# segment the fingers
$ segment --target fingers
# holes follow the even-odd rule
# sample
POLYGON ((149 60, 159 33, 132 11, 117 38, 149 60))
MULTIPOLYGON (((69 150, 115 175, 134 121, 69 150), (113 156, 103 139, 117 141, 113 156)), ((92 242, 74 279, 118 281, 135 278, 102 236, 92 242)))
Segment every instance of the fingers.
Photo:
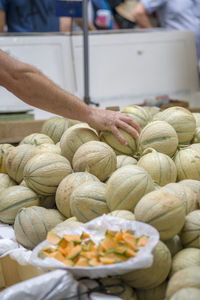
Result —
POLYGON ((132 117, 127 114, 122 114, 122 116, 120 116, 120 119, 125 122, 132 126, 133 127, 139 132, 141 132, 141 129, 139 125, 132 117))
POLYGON ((116 128, 115 126, 111 128, 111 130, 114 136, 119 140, 122 145, 127 145, 127 141, 126 140, 120 132, 117 127, 116 128))
POLYGON ((137 139, 139 137, 138 132, 134 129, 136 128, 134 128, 128 124, 123 121, 119 120, 118 120, 116 125, 117 127, 122 129, 128 133, 134 138, 137 139))

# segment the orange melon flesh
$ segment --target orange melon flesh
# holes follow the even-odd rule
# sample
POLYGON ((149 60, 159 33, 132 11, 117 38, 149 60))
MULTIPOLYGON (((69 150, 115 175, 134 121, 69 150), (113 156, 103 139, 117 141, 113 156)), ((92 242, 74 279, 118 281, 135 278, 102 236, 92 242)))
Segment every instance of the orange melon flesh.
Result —
POLYGON ((109 264, 118 263, 125 261, 130 258, 134 258, 137 254, 139 247, 145 246, 148 242, 149 237, 143 236, 137 238, 131 233, 127 231, 124 232, 120 231, 115 232, 107 230, 105 234, 105 238, 97 245, 91 240, 89 234, 84 232, 80 235, 75 234, 71 235, 65 234, 62 238, 55 234, 50 231, 47 236, 47 241, 57 248, 52 248, 47 246, 42 249, 38 255, 38 256, 42 258, 47 257, 54 258, 65 264, 66 266, 83 267, 92 267, 105 265, 109 264))

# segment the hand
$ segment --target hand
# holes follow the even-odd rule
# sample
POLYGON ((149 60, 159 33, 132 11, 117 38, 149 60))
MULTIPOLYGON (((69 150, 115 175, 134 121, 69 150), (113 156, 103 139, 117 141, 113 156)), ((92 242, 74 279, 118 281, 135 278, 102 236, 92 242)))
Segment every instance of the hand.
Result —
POLYGON ((141 130, 141 129, 137 122, 133 120, 134 119, 130 116, 126 114, 118 112, 107 110, 92 109, 91 114, 88 122, 91 127, 95 128, 98 132, 103 131, 111 131, 116 137, 123 145, 126 145, 127 143, 125 139, 121 133, 120 134, 119 128, 123 129, 125 131, 130 134, 133 138, 138 138, 138 134, 141 130))

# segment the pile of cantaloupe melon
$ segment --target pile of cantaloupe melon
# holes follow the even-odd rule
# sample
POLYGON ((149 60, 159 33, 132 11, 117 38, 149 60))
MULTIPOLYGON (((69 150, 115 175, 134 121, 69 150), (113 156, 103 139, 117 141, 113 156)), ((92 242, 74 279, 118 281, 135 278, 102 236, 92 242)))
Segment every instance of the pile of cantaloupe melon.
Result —
POLYGON ((147 109, 137 106, 129 106, 121 112, 130 114, 140 125, 141 129, 138 140, 134 140, 129 134, 121 130, 128 143, 124 146, 109 132, 102 132, 100 137, 96 131, 87 124, 56 117, 51 118, 44 123, 41 133, 35 134, 25 137, 17 147, 7 144, 0 145, 0 222, 14 225, 15 234, 19 243, 28 249, 32 249, 47 237, 48 230, 57 233, 67 228, 73 228, 104 214, 108 214, 125 219, 141 221, 150 224, 158 230, 160 235, 160 240, 153 252, 154 258, 153 265, 148 268, 131 272, 118 278, 114 278, 109 280, 124 282, 128 292, 122 295, 123 299, 153 300, 200 299, 200 133, 200 114, 193 114, 183 107, 172 107, 160 112, 153 109, 147 109))

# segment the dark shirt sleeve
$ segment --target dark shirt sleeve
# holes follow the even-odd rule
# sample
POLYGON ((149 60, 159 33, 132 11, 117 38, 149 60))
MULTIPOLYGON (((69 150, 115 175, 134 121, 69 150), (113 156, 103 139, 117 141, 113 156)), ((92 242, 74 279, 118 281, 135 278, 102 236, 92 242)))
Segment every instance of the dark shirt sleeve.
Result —
POLYGON ((2 10, 6 10, 6 1, 4 0, 0 0, 0 9, 2 10))
POLYGON ((123 2, 125 1, 123 0, 107 0, 108 4, 110 5, 111 9, 115 9, 115 7, 116 7, 122 3, 123 2))

